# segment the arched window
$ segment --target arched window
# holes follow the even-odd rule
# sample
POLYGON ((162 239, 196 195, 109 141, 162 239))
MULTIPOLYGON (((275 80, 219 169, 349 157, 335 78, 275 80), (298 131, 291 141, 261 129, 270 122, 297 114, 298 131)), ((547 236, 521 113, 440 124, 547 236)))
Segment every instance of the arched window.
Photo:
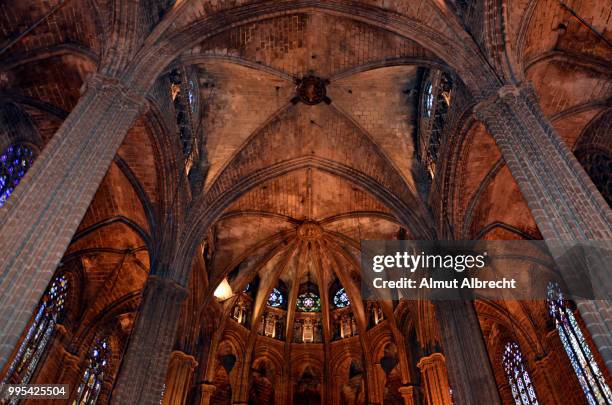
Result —
POLYGON ((188 89, 188 99, 192 113, 196 113, 197 111, 197 89, 194 81, 190 79, 188 82, 189 82, 188 89))
POLYGON ((593 356, 590 348, 571 310, 568 309, 565 302, 559 285, 551 282, 548 286, 547 297, 548 308, 550 316, 554 319, 559 336, 582 388, 590 405, 603 404, 612 404, 612 394, 593 356))
POLYGON ((336 307, 338 308, 342 308, 346 307, 350 305, 350 301, 344 288, 345 287, 341 287, 335 294, 333 298, 333 302, 336 307))
POLYGON ((300 295, 297 300, 297 310, 301 312, 319 312, 321 308, 321 304, 319 296, 312 292, 307 292, 300 295))
POLYGON ((107 339, 105 338, 96 341, 88 356, 87 362, 87 366, 82 376, 81 382, 78 388, 75 400, 73 401, 73 405, 94 405, 98 399, 109 363, 111 355, 111 351, 107 339))
POLYGON ((272 307, 281 307, 284 303, 284 297, 282 293, 279 289, 275 288, 274 287, 272 291, 270 294, 268 299, 267 304, 268 305, 272 307))
POLYGON ((509 382, 514 400, 516 405, 538 405, 535 391, 528 372, 525 366, 520 348, 516 342, 508 342, 505 347, 502 358, 503 367, 509 382))
POLYGON ((165 383, 164 383, 162 387, 162 391, 160 396, 159 405, 162 405, 163 403, 163 401, 167 387, 165 383))
POLYGON ((430 82, 426 85, 424 95, 424 107, 425 113, 427 117, 430 117, 432 112, 434 96, 433 93, 433 87, 431 82, 430 82))
POLYGON ((40 302, 34 319, 5 376, 1 383, 28 384, 38 365, 52 337, 56 325, 61 319, 63 314, 68 285, 68 283, 64 275, 54 277, 48 288, 40 302))
POLYGON ((10 145, 3 153, 0 157, 0 207, 2 207, 6 202, 8 198, 32 164, 33 160, 33 151, 27 145, 10 145))

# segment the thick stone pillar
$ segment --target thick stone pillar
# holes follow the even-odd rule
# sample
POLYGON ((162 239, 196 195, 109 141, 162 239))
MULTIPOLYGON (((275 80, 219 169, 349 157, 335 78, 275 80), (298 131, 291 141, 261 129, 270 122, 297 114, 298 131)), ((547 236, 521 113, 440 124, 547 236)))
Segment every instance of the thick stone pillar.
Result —
MULTIPOLYGON (((501 88, 495 96, 479 103, 474 110, 476 117, 484 122, 496 142, 534 217, 540 231, 551 248, 555 249, 555 242, 588 241, 612 241, 612 212, 606 202, 572 153, 560 138, 540 108, 536 93, 531 85, 512 86, 508 85, 501 88)), ((612 370, 612 311, 610 301, 589 301, 581 300, 577 305, 593 339, 609 370, 612 370)), ((593 257, 594 263, 589 263, 593 286, 604 295, 612 291, 612 282, 606 265, 612 258, 593 257)))
POLYGON ((162 404, 166 405, 181 404, 185 403, 188 394, 190 389, 194 371, 198 363, 193 356, 184 353, 179 351, 172 352, 166 380, 166 389, 163 398, 162 404))
POLYGON ((0 257, 0 316, 0 369, 4 367, 28 322, 36 305, 41 297, 110 164, 126 133, 140 114, 145 101, 137 95, 131 94, 116 80, 101 76, 95 76, 90 80, 88 88, 72 112, 39 156, 0 212, 0 246, 2 250, 0 257))
POLYGON ((200 400, 199 405, 212 405, 210 402, 213 394, 216 389, 215 385, 204 383, 203 383, 199 385, 200 395, 200 400))
POLYGON ((111 403, 120 405, 125 404, 132 404, 149 405, 159 404, 172 350, 175 340, 182 304, 187 295, 186 289, 170 280, 164 279, 152 274, 147 282, 143 294, 143 298, 135 324, 121 368, 118 375, 116 387, 111 396, 111 403))
POLYGON ((404 401, 404 405, 415 405, 419 404, 418 397, 418 388, 415 386, 403 386, 399 388, 400 395, 401 394, 404 401))
POLYGON ((457 300, 453 301, 435 301, 437 316, 440 323, 440 329, 449 377, 453 387, 453 399, 456 404, 461 405, 479 404, 496 405, 501 404, 494 376, 475 310, 471 301, 457 300))
POLYGON ((452 405, 448 375, 444 356, 440 353, 434 353, 420 359, 417 365, 421 372, 422 380, 422 386, 427 405, 452 405))
POLYGON ((488 130, 492 135, 530 208, 541 232, 547 240, 607 240, 612 238, 612 213, 606 202, 570 150, 560 138, 540 109, 536 94, 531 85, 517 86, 503 86, 495 97, 481 102, 474 109, 475 116, 485 123, 488 130))

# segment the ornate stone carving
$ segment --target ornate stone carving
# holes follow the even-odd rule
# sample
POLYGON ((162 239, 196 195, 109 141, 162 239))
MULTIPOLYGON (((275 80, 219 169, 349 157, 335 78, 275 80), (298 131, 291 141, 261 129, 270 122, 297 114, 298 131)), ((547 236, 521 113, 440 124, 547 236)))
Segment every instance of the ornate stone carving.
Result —
POLYGON ((300 101, 308 105, 315 105, 322 102, 331 103, 331 99, 326 95, 326 86, 330 81, 311 75, 295 81, 297 86, 296 90, 297 96, 293 99, 294 103, 300 101))
POLYGON ((448 373, 446 367, 444 355, 440 353, 435 353, 421 358, 416 366, 421 370, 421 381, 423 385, 423 390, 428 403, 441 405, 452 404, 448 379, 448 373))
POLYGON ((298 227, 297 233, 299 238, 305 241, 314 241, 320 239, 323 233, 323 229, 317 223, 311 222, 305 222, 298 227))
POLYGON ((403 386, 399 388, 399 391, 404 401, 404 405, 412 405, 418 403, 418 392, 417 387, 411 385, 409 386, 403 386))

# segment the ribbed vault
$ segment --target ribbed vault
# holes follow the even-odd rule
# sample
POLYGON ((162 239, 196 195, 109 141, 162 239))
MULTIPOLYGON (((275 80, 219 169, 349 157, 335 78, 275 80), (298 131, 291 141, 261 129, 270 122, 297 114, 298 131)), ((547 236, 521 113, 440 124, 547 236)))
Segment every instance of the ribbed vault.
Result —
MULTIPOLYGON (((361 286, 359 241, 363 239, 392 239, 409 237, 410 233, 396 218, 390 208, 370 193, 359 188, 346 179, 315 168, 306 167, 272 179, 254 188, 231 204, 215 223, 209 240, 214 240, 214 253, 208 265, 210 285, 209 294, 227 280, 234 295, 221 301, 221 319, 214 339, 213 348, 235 335, 244 345, 245 366, 229 373, 235 380, 232 387, 242 387, 237 381, 257 381, 284 380, 293 381, 289 386, 304 384, 303 378, 316 378, 319 388, 318 395, 327 396, 338 395, 343 384, 348 384, 349 375, 372 375, 385 386, 388 375, 380 367, 385 345, 401 341, 392 306, 385 303, 375 306, 361 297, 361 286), (300 308, 300 300, 308 293, 313 293, 320 302, 320 308, 310 313, 300 308), (337 375, 339 386, 332 392, 323 392, 322 375, 337 375), (342 288, 350 304, 345 307, 334 302, 334 298, 342 288), (280 290, 283 304, 275 308, 270 297, 280 290), (275 357, 293 359, 288 363, 281 361, 273 365, 275 357), (243 305, 249 315, 236 315, 243 305), (265 375, 250 376, 254 368, 265 375)), ((398 381, 405 383, 411 380, 405 347, 401 345, 394 370, 398 381)), ((215 362, 222 347, 218 346, 209 359, 206 378, 213 380, 218 369, 215 362)), ((279 402, 299 393, 287 389, 273 394, 279 402)), ((368 395, 376 397, 380 394, 378 384, 367 389, 368 395)), ((231 392, 235 398, 249 397, 249 392, 231 392)))

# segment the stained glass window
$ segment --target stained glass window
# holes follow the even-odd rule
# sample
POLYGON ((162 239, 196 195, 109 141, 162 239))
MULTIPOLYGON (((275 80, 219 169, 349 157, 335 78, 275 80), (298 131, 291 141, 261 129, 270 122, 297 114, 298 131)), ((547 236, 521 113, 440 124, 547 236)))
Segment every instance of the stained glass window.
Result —
POLYGON ((343 308, 349 305, 350 305, 350 301, 344 288, 340 288, 335 294, 333 300, 334 305, 338 308, 343 308))
POLYGON ((82 376, 81 382, 78 388, 73 405, 94 405, 98 399, 109 363, 111 355, 111 351, 107 339, 105 338, 96 341, 88 356, 87 362, 87 366, 82 376))
POLYGON ((510 385, 512 394, 516 405, 538 405, 535 391, 528 372, 525 366, 520 348, 516 342, 508 342, 505 347, 502 359, 502 364, 510 385))
POLYGON ((165 382, 162 387, 162 391, 159 402, 159 405, 162 405, 165 394, 167 388, 165 382))
MULTIPOLYGON (((68 285, 67 280, 63 274, 54 278, 42 298, 35 315, 34 319, 27 332, 4 378, 1 382, 6 383, 27 384, 32 377, 53 335, 55 329, 55 325, 60 321, 63 314, 68 285)), ((16 403, 16 400, 10 403, 16 403)))
POLYGON ((319 296, 312 292, 308 292, 298 296, 297 303, 297 310, 301 312, 319 312, 321 308, 321 304, 319 296))
POLYGON ((188 99, 191 109, 191 110, 194 114, 197 110, 197 105, 196 98, 197 92, 196 94, 197 89, 194 81, 193 80, 189 80, 188 87, 189 85, 188 94, 188 99))
POLYGON ((556 328, 562 343, 589 404, 593 405, 600 404, 612 404, 612 394, 610 389, 592 354, 591 350, 571 310, 567 308, 562 292, 558 284, 550 282, 548 286, 547 297, 548 310, 551 317, 555 320, 556 328))
POLYGON ((10 145, 0 157, 0 208, 4 205, 26 172, 31 167, 33 160, 33 152, 27 145, 10 145))
POLYGON ((432 84, 431 82, 426 85, 425 89, 424 98, 424 102, 425 112, 428 117, 432 115, 431 114, 433 106, 434 95, 433 94, 432 84))
POLYGON ((272 292, 271 292, 267 302, 268 305, 272 307, 279 307, 283 305, 284 301, 284 297, 280 290, 276 289, 278 288, 273 288, 272 292))

